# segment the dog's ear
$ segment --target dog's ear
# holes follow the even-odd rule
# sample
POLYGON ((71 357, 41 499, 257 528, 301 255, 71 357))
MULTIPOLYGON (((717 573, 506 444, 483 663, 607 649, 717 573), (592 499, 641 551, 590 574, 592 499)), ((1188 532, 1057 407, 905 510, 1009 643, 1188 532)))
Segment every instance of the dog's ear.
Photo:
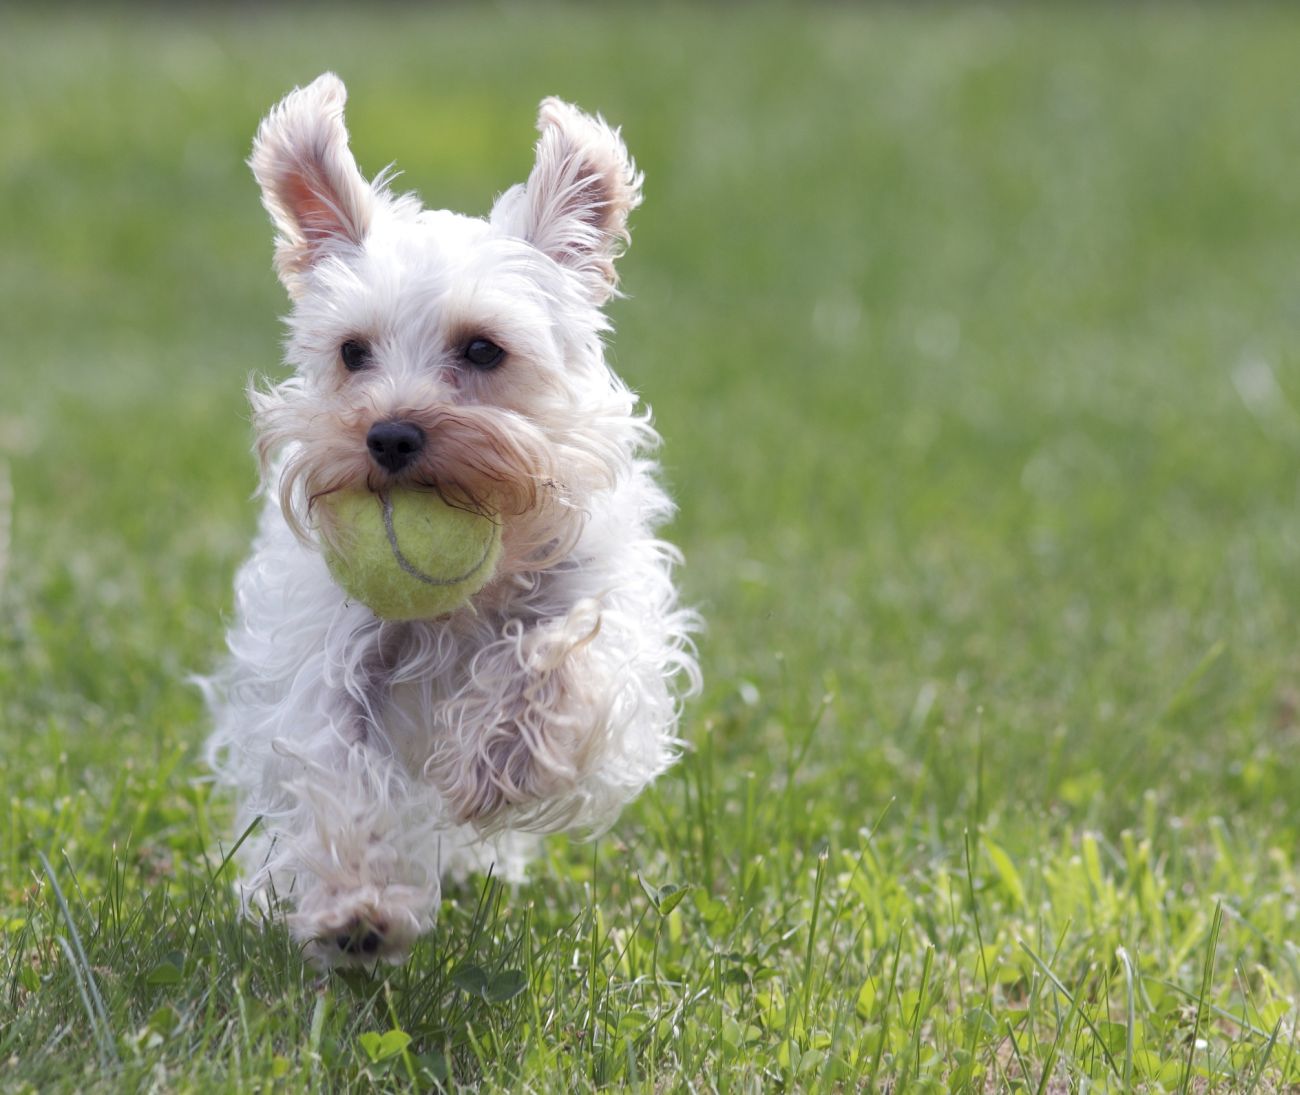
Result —
POLYGON ((628 239, 627 220, 629 212, 640 204, 642 180, 619 135, 600 118, 590 116, 557 98, 546 98, 540 105, 535 164, 525 185, 506 192, 492 211, 493 223, 533 244, 536 248, 579 275, 594 302, 602 305, 614 292, 618 283, 614 263, 628 239))
POLYGON ((300 294, 302 274, 332 247, 359 245, 370 226, 375 193, 360 173, 348 145, 348 135, 342 118, 347 89, 334 73, 325 73, 305 88, 297 88, 281 101, 260 124, 249 163, 262 191, 263 202, 278 230, 274 260, 278 275, 292 297, 300 294))

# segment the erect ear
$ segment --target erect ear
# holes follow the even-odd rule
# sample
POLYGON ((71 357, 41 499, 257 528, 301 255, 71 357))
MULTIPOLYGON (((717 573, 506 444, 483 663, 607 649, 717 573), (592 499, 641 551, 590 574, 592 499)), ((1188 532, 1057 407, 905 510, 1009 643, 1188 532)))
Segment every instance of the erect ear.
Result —
POLYGON ((595 304, 604 303, 617 288, 615 261, 628 239, 627 220, 629 212, 640 204, 642 180, 618 134, 599 117, 592 117, 556 98, 547 98, 540 104, 535 164, 525 186, 513 188, 501 197, 493 211, 492 220, 507 231, 522 238, 580 276, 595 304))
POLYGON ((292 297, 300 294, 302 274, 333 247, 359 245, 370 226, 375 194, 360 173, 350 150, 342 114, 347 92, 339 77, 326 72, 305 88, 296 88, 269 113, 258 129, 249 163, 262 190, 263 202, 277 228, 275 264, 278 275, 292 297))

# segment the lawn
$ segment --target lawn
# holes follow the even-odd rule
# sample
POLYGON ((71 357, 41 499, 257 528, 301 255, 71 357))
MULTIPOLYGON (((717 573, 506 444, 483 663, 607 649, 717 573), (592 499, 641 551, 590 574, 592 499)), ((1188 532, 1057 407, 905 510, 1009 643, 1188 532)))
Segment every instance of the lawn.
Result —
POLYGON ((0 1031, 0 1088, 7 1090, 594 1089, 1279 1091, 1300 1086, 1300 159, 1300 11, 1280 7, 550 8, 505 5, 424 10, 23 9, 0 12, 0 1031), (288 89, 331 67, 346 78, 355 152, 368 174, 395 160, 427 202, 477 213, 528 169, 536 101, 557 93, 617 121, 648 180, 614 313, 616 366, 655 408, 686 561, 681 581, 709 623, 700 645, 707 688, 686 710, 687 756, 595 843, 554 840, 527 884, 511 890, 481 877, 447 893, 438 929, 402 968, 324 977, 305 965, 280 929, 239 921, 231 888, 229 804, 213 793, 198 755, 206 720, 190 676, 214 665, 255 513, 244 382, 250 372, 276 373, 283 299, 270 269, 270 231, 243 160, 259 117, 288 89))

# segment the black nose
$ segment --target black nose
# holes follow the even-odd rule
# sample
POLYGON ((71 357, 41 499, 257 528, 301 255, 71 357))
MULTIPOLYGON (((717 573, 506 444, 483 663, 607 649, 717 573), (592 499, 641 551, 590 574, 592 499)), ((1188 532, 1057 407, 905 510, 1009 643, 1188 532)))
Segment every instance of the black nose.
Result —
POLYGON ((372 458, 382 467, 393 473, 401 471, 416 457, 424 446, 425 436, 422 430, 412 423, 401 421, 375 423, 367 433, 367 446, 372 458))

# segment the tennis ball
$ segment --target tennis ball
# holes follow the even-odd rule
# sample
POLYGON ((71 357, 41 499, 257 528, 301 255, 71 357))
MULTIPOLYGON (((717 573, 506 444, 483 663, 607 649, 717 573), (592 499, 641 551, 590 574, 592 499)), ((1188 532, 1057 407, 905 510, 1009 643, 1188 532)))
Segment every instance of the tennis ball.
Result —
POLYGON ((351 491, 331 493, 320 500, 330 511, 333 536, 321 546, 332 576, 349 595, 367 605, 379 617, 392 620, 427 619, 447 614, 462 604, 491 580, 501 553, 501 525, 493 517, 450 506, 435 492, 392 490, 383 494, 351 491))

